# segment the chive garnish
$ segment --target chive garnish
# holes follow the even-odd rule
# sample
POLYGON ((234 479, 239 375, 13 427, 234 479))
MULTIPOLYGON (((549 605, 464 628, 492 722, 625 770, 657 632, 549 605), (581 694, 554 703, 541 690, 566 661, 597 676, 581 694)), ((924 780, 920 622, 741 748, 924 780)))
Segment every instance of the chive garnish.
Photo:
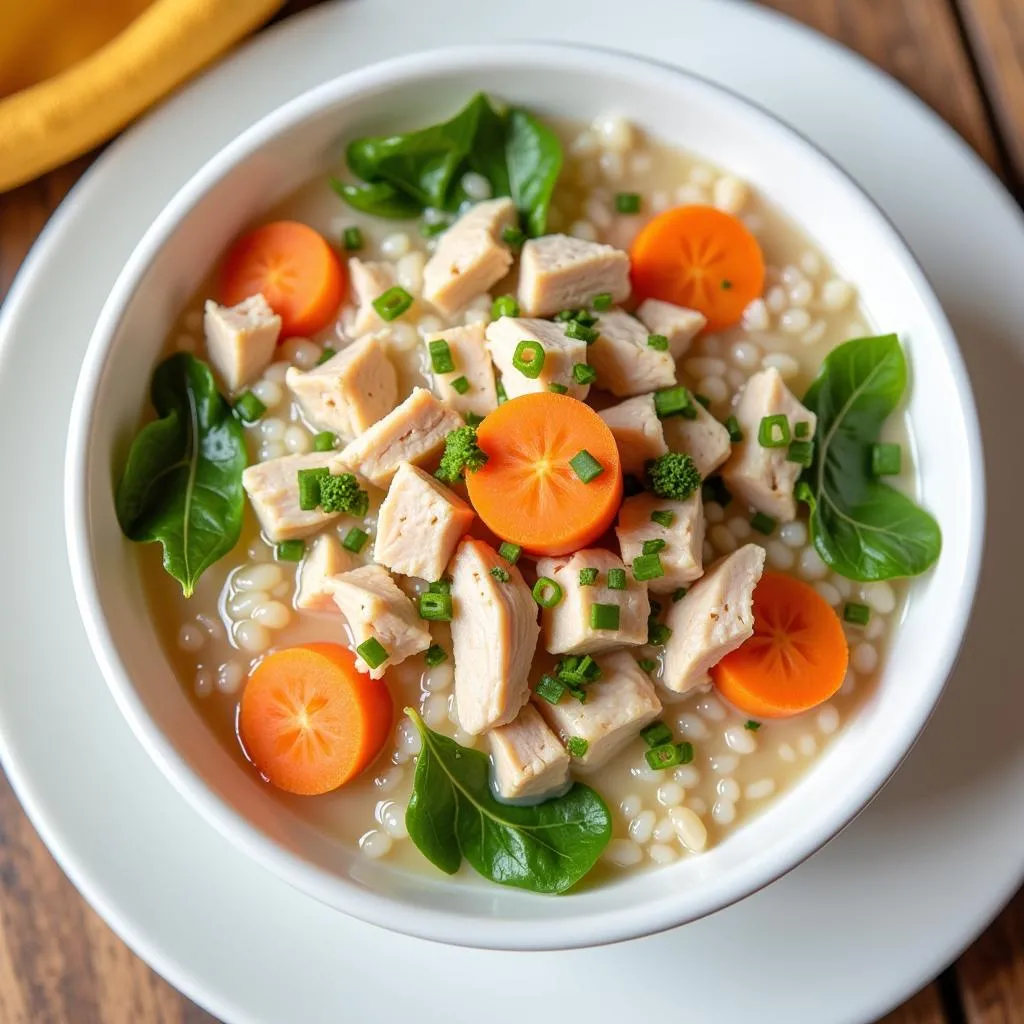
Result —
POLYGON ((598 582, 599 572, 597 568, 590 567, 579 570, 579 586, 583 587, 595 585, 598 582))
POLYGON ((420 618, 429 621, 451 621, 453 614, 453 607, 451 594, 432 592, 428 590, 419 596, 418 609, 420 618))
POLYGON ((531 590, 532 596, 536 603, 544 608, 553 608, 561 601, 563 594, 561 586, 554 580, 548 577, 540 576, 531 590))
POLYGON ((267 411, 266 405, 251 391, 245 391, 236 401, 234 405, 234 412, 241 422, 248 425, 258 421, 267 411))
POLYGON ((384 663, 388 659, 389 654, 385 647, 374 637, 372 636, 356 647, 356 651, 371 670, 375 669, 384 663))
POLYGON ((619 629, 620 617, 620 607, 614 604, 593 603, 590 610, 590 626, 594 629, 612 631, 619 629))
POLYGON ((305 544, 304 540, 298 539, 291 539, 279 543, 276 547, 276 553, 278 560, 283 561, 297 562, 301 560, 305 552, 305 544))
POLYGON ((591 482, 604 472, 604 468, 599 461, 592 456, 586 449, 582 449, 568 462, 579 479, 585 484, 591 482))
POLYGON ((543 346, 537 341, 525 339, 518 343, 514 352, 512 361, 513 367, 529 379, 535 379, 539 377, 543 369, 545 361, 545 352, 543 346))
POLYGON ((767 448, 786 447, 790 442, 790 427, 787 417, 783 414, 776 414, 763 417, 759 423, 758 440, 760 445, 767 448))
POLYGON ((372 302, 374 308, 383 321, 390 322, 398 318, 410 308, 414 301, 413 296, 400 286, 395 286, 388 289, 372 302))

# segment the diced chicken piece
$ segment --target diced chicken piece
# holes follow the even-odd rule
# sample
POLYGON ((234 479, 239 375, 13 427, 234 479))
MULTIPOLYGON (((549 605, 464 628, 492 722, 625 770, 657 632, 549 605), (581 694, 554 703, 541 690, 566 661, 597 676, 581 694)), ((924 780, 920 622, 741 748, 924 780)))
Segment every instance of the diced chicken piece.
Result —
POLYGON ((790 438, 813 438, 817 419, 788 389, 777 369, 771 368, 759 372, 750 377, 740 397, 735 414, 743 433, 743 440, 736 445, 722 475, 729 490, 738 498, 760 511, 781 521, 796 519, 797 510, 794 489, 802 470, 801 464, 787 460, 788 446, 764 447, 759 442, 759 430, 762 419, 767 416, 781 415, 787 419, 790 438))
POLYGON ((549 390, 549 385, 556 384, 566 387, 568 396, 584 400, 589 392, 590 384, 579 384, 573 379, 572 368, 576 363, 586 364, 588 360, 588 348, 585 342, 566 336, 564 324, 541 319, 503 316, 486 327, 487 345, 494 363, 502 373, 502 382, 508 398, 549 390), (513 365, 513 358, 520 341, 535 341, 544 349, 544 362, 540 374, 535 378, 528 377, 513 365))
POLYGON ((664 541, 665 546, 658 552, 664 572, 663 576, 647 581, 649 591, 657 594, 670 593, 681 586, 690 584, 702 575, 703 546, 705 526, 701 496, 699 492, 684 501, 662 499, 647 493, 628 498, 621 507, 616 528, 623 561, 628 565, 643 552, 643 544, 647 541, 664 541), (652 513, 664 513, 671 516, 671 523, 667 526, 652 519, 652 513))
POLYGON ((406 400, 348 444, 333 460, 332 473, 354 471, 377 487, 386 488, 402 462, 422 463, 437 455, 442 450, 447 433, 465 424, 463 419, 439 401, 431 392, 421 388, 415 388, 406 400))
POLYGON ((424 298, 444 315, 450 317, 465 306, 476 296, 487 291, 506 275, 514 260, 508 246, 501 238, 504 228, 516 225, 516 207, 510 198, 498 198, 478 203, 454 223, 439 239, 434 252, 424 267, 424 298))
POLYGON ((519 570, 505 561, 485 542, 467 537, 460 542, 449 568, 453 606, 451 629, 454 664, 454 686, 461 729, 474 735, 514 720, 529 697, 528 675, 539 635, 536 604, 519 570), (502 582, 490 572, 496 567, 508 573, 508 582, 502 582))
POLYGON ((427 649, 432 643, 430 634, 409 597, 399 588, 386 570, 379 565, 369 564, 332 577, 330 584, 333 600, 348 624, 355 648, 374 637, 389 655, 381 665, 371 669, 361 657, 356 656, 355 667, 375 679, 381 678, 387 670, 399 664, 411 656, 427 649))
POLYGON ((758 544, 747 544, 709 568, 705 574, 680 601, 672 604, 666 619, 672 633, 665 648, 662 682, 669 690, 682 693, 709 682, 709 669, 753 635, 754 621, 752 601, 754 589, 762 574, 766 553, 758 544))
POLYGON ((344 549, 336 536, 326 533, 317 538, 301 564, 298 587, 295 603, 299 609, 318 611, 336 611, 337 607, 333 599, 332 578, 353 568, 354 560, 348 551, 344 549))
POLYGON ((586 684, 586 702, 581 702, 566 694, 555 706, 541 699, 536 702, 538 709, 554 732, 567 744, 571 739, 584 740, 587 745, 585 753, 574 760, 574 765, 580 770, 595 770, 605 765, 618 753, 647 725, 661 714, 662 706, 650 678, 640 669, 632 655, 624 650, 597 658, 602 673, 598 681, 586 684))
POLYGON ((267 539, 274 544, 291 539, 301 539, 316 533, 328 523, 337 518, 337 513, 325 513, 318 509, 302 510, 299 504, 298 471, 303 469, 326 468, 335 457, 333 453, 313 453, 285 456, 249 466, 243 471, 242 483, 267 539))
POLYGON ((661 421, 656 414, 653 395, 641 395, 624 401, 600 411, 599 415, 611 430, 619 452, 623 472, 642 475, 645 463, 668 451, 661 421))
POLYGON ((697 310, 690 309, 657 299, 646 299, 637 307, 636 314, 650 333, 663 336, 668 340, 669 351, 673 359, 678 359, 685 354, 696 335, 706 326, 707 318, 697 310))
POLYGON ((539 559, 537 563, 537 574, 555 580, 563 590, 562 600, 552 608, 542 609, 542 620, 546 650, 555 654, 591 654, 626 645, 638 645, 646 643, 650 608, 646 583, 636 581, 618 556, 605 549, 581 549, 573 555, 539 559), (591 624, 592 608, 596 605, 613 605, 619 607, 619 624, 617 629, 596 629, 591 624), (611 568, 625 571, 626 589, 611 589, 608 584, 608 572, 611 568), (596 583, 581 586, 580 571, 589 568, 598 570, 596 583))
POLYGON ((528 240, 523 246, 520 258, 518 300, 521 309, 527 316, 550 316, 564 309, 589 305, 595 295, 606 293, 611 295, 613 302, 623 302, 630 294, 629 259, 627 253, 614 247, 559 234, 553 234, 528 240))
POLYGON ((562 794, 570 784, 569 768, 570 760, 568 753, 537 711, 528 702, 513 722, 496 728, 487 733, 490 746, 492 787, 500 799, 508 801, 537 802, 562 794))
POLYGON ((271 361, 279 338, 282 321, 273 311, 262 294, 258 293, 231 307, 225 307, 208 300, 204 311, 204 332, 208 354, 211 364, 226 384, 229 391, 235 392, 256 380, 271 361))
POLYGON ((319 429, 334 431, 346 442, 358 436, 394 408, 398 399, 397 375, 382 346, 382 341, 390 332, 382 331, 353 342, 322 364, 307 372, 291 366, 286 370, 286 382, 308 420, 319 429))
POLYGON ((347 263, 354 310, 346 310, 343 323, 347 334, 352 337, 360 337, 366 334, 382 330, 388 324, 379 316, 372 302, 397 283, 395 264, 388 262, 368 262, 352 256, 347 263))
POLYGON ((638 320, 622 310, 613 310, 601 315, 596 326, 601 333, 590 347, 588 356, 598 375, 598 386, 619 397, 637 395, 672 386, 676 383, 675 363, 670 353, 650 347, 647 342, 651 332, 638 320))
POLYGON ((728 459, 733 449, 728 430, 698 402, 694 401, 692 405, 697 415, 692 419, 679 415, 670 416, 662 421, 663 434, 669 450, 690 454, 702 478, 708 476, 728 459))
POLYGON ((447 343, 455 368, 450 372, 433 374, 435 392, 442 401, 460 414, 473 413, 482 417, 495 410, 497 406, 497 398, 493 366, 485 341, 484 324, 476 324, 468 326, 456 327, 427 337, 423 340, 428 349, 431 341, 442 340, 447 343), (467 386, 461 390, 452 385, 463 378, 467 386))
POLYGON ((460 538, 467 532, 474 517, 474 512, 467 503, 424 471, 409 463, 401 463, 393 478, 388 493, 379 510, 373 560, 394 572, 431 581, 440 579, 460 538))

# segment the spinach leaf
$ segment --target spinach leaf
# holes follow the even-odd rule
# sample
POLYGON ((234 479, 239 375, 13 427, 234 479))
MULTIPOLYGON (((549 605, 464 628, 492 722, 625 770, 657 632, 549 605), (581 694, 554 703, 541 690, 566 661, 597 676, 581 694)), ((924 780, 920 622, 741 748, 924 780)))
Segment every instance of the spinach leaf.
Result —
POLYGON ((463 856, 478 873, 494 882, 542 893, 560 893, 572 887, 590 870, 611 838, 611 815, 605 803, 595 791, 577 782, 565 795, 534 806, 508 806, 496 800, 489 787, 489 760, 483 753, 462 746, 427 727, 416 712, 407 708, 406 713, 419 730, 422 742, 406 817, 408 833, 419 850, 436 866, 450 875, 459 869, 463 856))
POLYGON ((847 341, 827 356, 803 403, 818 416, 814 461, 803 477, 810 489, 810 528, 816 549, 824 561, 841 576, 857 581, 874 581, 921 574, 935 563, 942 547, 938 523, 909 498, 870 475, 871 447, 878 439, 885 420, 897 408, 906 387, 907 373, 903 352, 895 334, 847 341))
POLYGON ((561 145, 555 133, 526 111, 514 108, 509 112, 505 150, 512 196, 531 236, 540 236, 546 232, 548 208, 562 165, 561 145))
POLYGON ((162 543, 164 569, 180 583, 185 596, 190 597, 203 571, 233 548, 240 536, 245 500, 241 479, 247 460, 244 433, 225 399, 218 393, 212 373, 204 362, 184 353, 167 358, 154 372, 150 400, 161 418, 144 426, 134 440, 115 495, 116 514, 123 532, 133 541, 162 543))
POLYGON ((420 205, 414 200, 391 185, 383 182, 374 184, 351 185, 332 178, 330 183, 333 190, 354 208, 368 214, 388 219, 410 219, 416 217, 421 211, 420 205))

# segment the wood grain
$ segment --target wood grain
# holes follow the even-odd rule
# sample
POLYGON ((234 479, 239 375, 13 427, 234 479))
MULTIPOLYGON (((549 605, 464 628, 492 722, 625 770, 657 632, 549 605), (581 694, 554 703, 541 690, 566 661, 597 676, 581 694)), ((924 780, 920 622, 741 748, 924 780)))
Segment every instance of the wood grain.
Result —
POLYGON ((984 934, 959 960, 956 970, 960 983, 967 1024, 1024 1024, 1024 890, 1021 890, 995 922, 984 934))
POLYGON ((934 982, 923 989, 897 1009, 884 1018, 879 1024, 954 1024, 949 1022, 942 1003, 938 987, 934 982))

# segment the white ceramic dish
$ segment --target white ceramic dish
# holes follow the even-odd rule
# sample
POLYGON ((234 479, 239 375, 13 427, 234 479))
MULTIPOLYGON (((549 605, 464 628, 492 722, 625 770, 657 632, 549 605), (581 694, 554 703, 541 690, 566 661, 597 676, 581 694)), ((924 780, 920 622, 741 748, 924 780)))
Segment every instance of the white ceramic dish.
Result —
POLYGON ((702 916, 741 898, 787 871, 829 839, 866 804, 906 753, 934 704, 955 658, 971 606, 981 550, 984 499, 979 433, 962 363, 941 311, 905 246, 871 202, 817 150, 772 118, 708 83, 628 58, 560 47, 516 46, 430 53, 382 64, 328 83, 285 106, 228 146, 188 183, 159 217, 128 262, 99 318, 76 394, 67 459, 67 520, 72 569, 83 620, 111 691, 142 743, 179 790, 220 831, 272 871, 332 906, 387 927, 430 938, 483 947, 542 948, 589 945, 649 933, 702 916), (946 548, 935 572, 917 583, 878 691, 820 764, 792 792, 716 850, 699 858, 556 900, 394 871, 335 846, 291 816, 213 739, 170 672, 145 613, 131 556, 118 531, 111 501, 111 457, 135 425, 164 330, 218 253, 245 222, 296 185, 336 162, 344 136, 424 120, 482 88, 545 112, 583 118, 614 108, 665 140, 696 150, 748 179, 801 223, 855 284, 878 326, 901 333, 916 374, 908 412, 916 440, 922 502, 941 520, 946 548))

